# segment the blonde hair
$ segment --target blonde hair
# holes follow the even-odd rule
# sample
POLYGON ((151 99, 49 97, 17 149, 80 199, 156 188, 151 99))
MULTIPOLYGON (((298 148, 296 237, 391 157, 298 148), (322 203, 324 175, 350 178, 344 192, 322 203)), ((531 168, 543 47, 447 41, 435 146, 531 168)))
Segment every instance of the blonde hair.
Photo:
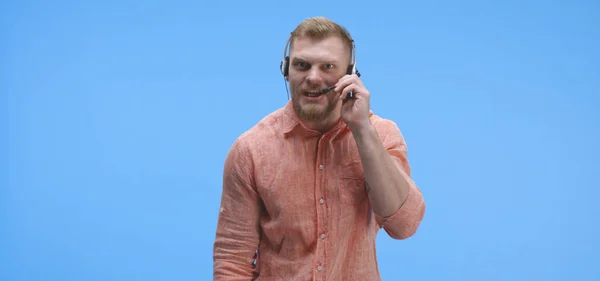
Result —
POLYGON ((306 19, 299 24, 294 31, 292 31, 288 42, 290 49, 295 38, 305 36, 320 39, 330 36, 339 36, 346 44, 350 53, 350 61, 353 61, 354 51, 354 42, 350 34, 347 29, 331 20, 321 16, 313 17, 306 19))

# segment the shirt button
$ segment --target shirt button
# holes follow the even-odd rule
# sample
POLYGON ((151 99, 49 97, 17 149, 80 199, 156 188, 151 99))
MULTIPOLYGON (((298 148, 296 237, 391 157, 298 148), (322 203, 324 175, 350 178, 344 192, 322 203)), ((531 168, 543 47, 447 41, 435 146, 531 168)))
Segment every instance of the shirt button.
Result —
POLYGON ((324 167, 321 163, 319 166, 320 171, 321 170, 325 169, 324 168, 324 167))
POLYGON ((322 266, 318 266, 317 269, 318 271, 322 271, 323 267, 322 266))
POLYGON ((321 234, 321 239, 325 239, 326 238, 326 234, 321 234))
POLYGON ((320 204, 324 204, 325 200, 321 198, 319 201, 320 204))

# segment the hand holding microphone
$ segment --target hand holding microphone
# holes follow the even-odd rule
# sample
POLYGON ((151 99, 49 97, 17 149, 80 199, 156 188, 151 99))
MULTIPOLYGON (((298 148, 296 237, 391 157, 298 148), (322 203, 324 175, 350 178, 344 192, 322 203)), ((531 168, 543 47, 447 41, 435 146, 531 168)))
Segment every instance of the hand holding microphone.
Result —
POLYGON ((326 93, 333 90, 340 93, 340 99, 343 100, 342 107, 342 117, 345 123, 352 129, 356 129, 362 126, 369 124, 370 102, 370 93, 356 74, 346 75, 339 80, 335 85, 324 88, 321 92, 326 93))

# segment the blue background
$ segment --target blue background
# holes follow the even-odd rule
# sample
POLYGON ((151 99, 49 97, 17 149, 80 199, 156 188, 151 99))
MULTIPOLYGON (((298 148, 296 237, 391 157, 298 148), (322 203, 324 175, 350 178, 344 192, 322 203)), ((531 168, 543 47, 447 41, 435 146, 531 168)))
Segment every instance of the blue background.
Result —
POLYGON ((413 2, 303 1, 299 2, 253 1, 10 1, 0 3, 1 53, 0 224, 0 280, 210 280, 212 276, 212 247, 220 198, 223 160, 236 137, 288 100, 278 67, 289 32, 304 18, 323 14, 347 27, 355 38, 359 71, 372 94, 372 111, 397 122, 406 138, 415 181, 422 190, 429 209, 417 234, 404 242, 392 240, 382 232, 378 239, 378 254, 383 280, 600 280, 600 164, 600 1, 425 1, 413 2))

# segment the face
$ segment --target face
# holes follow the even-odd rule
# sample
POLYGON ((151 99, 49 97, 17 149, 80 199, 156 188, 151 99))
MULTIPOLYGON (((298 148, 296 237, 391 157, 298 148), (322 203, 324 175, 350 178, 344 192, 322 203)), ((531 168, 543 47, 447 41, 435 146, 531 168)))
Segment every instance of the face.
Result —
POLYGON ((345 75, 349 63, 350 51, 339 36, 331 36, 323 39, 318 39, 307 37, 299 37, 295 39, 290 52, 290 64, 288 80, 294 108, 298 116, 305 121, 311 123, 320 123, 333 122, 339 118, 339 107, 341 104, 338 99, 338 94, 332 91, 322 95, 321 89, 334 85, 341 77, 345 75))

